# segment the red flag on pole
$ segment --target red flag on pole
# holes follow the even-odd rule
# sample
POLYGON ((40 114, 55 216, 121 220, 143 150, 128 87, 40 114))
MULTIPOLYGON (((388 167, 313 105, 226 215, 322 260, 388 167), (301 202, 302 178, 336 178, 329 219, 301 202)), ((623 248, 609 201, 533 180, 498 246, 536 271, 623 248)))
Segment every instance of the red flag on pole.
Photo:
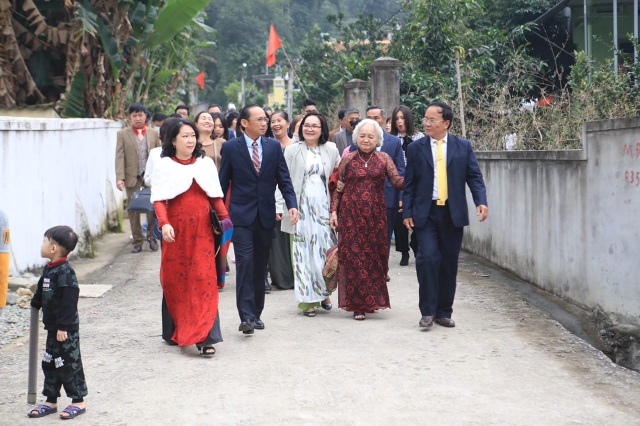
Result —
POLYGON ((271 24, 270 28, 270 32, 267 51, 266 62, 266 66, 272 66, 276 64, 276 50, 282 46, 280 39, 273 24, 271 24))
POLYGON ((203 71, 201 71, 197 76, 195 79, 198 84, 201 90, 205 88, 205 72, 203 71))

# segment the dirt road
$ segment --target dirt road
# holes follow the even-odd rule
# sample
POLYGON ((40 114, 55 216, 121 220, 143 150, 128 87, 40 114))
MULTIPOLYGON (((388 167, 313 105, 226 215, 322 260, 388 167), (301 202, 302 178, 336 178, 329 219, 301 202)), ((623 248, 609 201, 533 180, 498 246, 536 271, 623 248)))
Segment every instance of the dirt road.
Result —
MULTIPOLYGON (((392 253, 390 292, 392 309, 367 316, 366 321, 357 322, 336 306, 331 312, 319 312, 315 319, 301 316, 292 291, 272 291, 263 318, 267 328, 248 337, 238 332, 233 268, 219 302, 224 342, 217 345, 217 354, 211 359, 200 357, 194 347, 182 349, 164 344, 160 337, 160 309, 161 291, 158 281, 159 253, 130 254, 124 233, 106 236, 98 245, 98 259, 75 262, 82 282, 114 285, 113 289, 100 299, 80 299, 81 344, 89 391, 87 413, 73 421, 77 425, 293 425, 338 424, 353 425, 423 425, 428 423, 462 425, 640 425, 640 375, 612 364, 610 360, 492 278, 482 276, 487 269, 476 264, 472 256, 463 255, 454 314, 457 326, 451 330, 436 325, 428 332, 418 328, 417 287, 413 257, 409 267, 398 267, 399 257, 392 253)), ((27 339, 22 339, 0 350, 0 425, 60 424, 56 416, 27 420, 27 339)), ((64 391, 59 404, 68 404, 64 391)), ((42 386, 42 374, 39 370, 38 387, 42 386)), ((40 344, 44 344, 44 331, 40 333, 40 344)))

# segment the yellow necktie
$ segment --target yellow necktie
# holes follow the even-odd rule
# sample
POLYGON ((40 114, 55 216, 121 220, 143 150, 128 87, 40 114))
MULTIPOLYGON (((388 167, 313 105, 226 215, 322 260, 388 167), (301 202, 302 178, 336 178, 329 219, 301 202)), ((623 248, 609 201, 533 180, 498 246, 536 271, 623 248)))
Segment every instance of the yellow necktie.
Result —
POLYGON ((440 140, 436 142, 437 146, 436 155, 436 168, 437 180, 438 198, 437 205, 445 205, 445 203, 448 198, 448 188, 446 166, 446 160, 442 146, 445 140, 440 140))

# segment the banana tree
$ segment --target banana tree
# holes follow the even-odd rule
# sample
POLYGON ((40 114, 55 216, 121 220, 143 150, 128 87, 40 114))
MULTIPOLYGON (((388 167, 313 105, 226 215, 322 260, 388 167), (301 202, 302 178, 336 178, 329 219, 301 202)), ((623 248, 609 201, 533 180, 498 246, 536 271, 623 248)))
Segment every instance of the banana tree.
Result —
POLYGON ((51 2, 47 0, 0 0, 0 106, 12 106, 51 103, 65 116, 74 117, 88 116, 97 117, 121 116, 126 101, 143 100, 158 86, 163 86, 170 80, 169 90, 186 83, 188 74, 196 74, 196 48, 210 45, 204 40, 213 29, 204 26, 201 12, 210 0, 70 0, 51 2))

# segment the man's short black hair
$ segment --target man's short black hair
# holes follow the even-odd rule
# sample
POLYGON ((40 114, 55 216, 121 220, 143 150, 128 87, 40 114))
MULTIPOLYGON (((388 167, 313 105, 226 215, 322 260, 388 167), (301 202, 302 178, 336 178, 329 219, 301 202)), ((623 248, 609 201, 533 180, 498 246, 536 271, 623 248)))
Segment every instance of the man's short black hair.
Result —
POLYGON ((222 112, 223 109, 222 106, 218 104, 213 103, 208 106, 207 110, 215 107, 219 108, 222 112))
POLYGON ((302 105, 303 107, 304 108, 308 106, 317 106, 316 102, 312 99, 308 98, 306 99, 305 99, 302 105))
POLYGON ((136 103, 131 104, 129 108, 129 114, 131 114, 135 112, 146 112, 147 111, 144 105, 136 102, 136 103))
POLYGON ((346 115, 347 109, 340 109, 338 113, 338 119, 340 120, 344 119, 345 115, 346 115))
POLYGON ((449 121, 451 125, 453 121, 454 116, 452 108, 447 104, 443 102, 431 102, 427 107, 427 109, 432 106, 435 107, 440 108, 440 112, 442 116, 444 121, 449 121))
POLYGON ((369 106, 366 110, 366 112, 369 112, 370 110, 379 109, 383 118, 386 117, 386 113, 384 109, 381 107, 377 105, 371 105, 373 106, 369 106))
POLYGON ((181 104, 181 105, 176 106, 175 110, 173 111, 177 113, 178 110, 181 109, 186 109, 188 115, 190 112, 189 107, 185 105, 181 104))
POLYGON ((166 119, 167 117, 165 114, 161 113, 155 113, 152 119, 154 121, 162 121, 166 119))
POLYGON ((78 237, 71 227, 60 225, 62 226, 55 226, 45 231, 44 236, 58 245, 62 248, 62 252, 63 256, 66 256, 75 249, 78 241, 78 237))

